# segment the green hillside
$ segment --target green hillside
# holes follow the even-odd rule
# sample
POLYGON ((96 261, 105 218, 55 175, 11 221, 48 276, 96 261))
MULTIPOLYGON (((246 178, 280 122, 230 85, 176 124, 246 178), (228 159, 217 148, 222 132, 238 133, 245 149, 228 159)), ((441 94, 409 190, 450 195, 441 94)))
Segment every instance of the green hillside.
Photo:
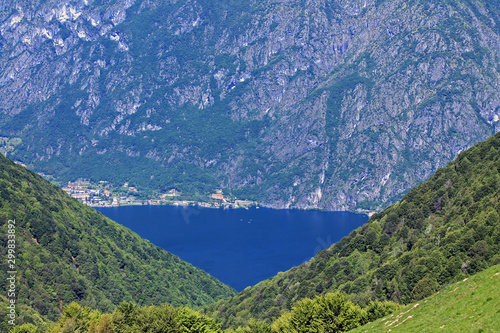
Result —
MULTIPOLYGON (((142 305, 169 303, 177 306, 186 305, 197 307, 233 295, 235 291, 199 269, 143 239, 136 234, 105 217, 91 208, 83 205, 39 176, 0 155, 0 256, 2 260, 1 281, 5 281, 8 276, 7 258, 9 221, 15 220, 15 252, 16 287, 17 323, 41 322, 37 312, 45 321, 58 319, 65 305, 75 300, 82 305, 109 312, 122 302, 127 301, 142 305)), ((0 311, 0 331, 5 332, 6 306, 1 306, 0 311)), ((7 295, 7 283, 2 283, 0 291, 3 298, 7 295)), ((6 302, 2 297, 0 304, 6 302)))
POLYGON ((500 328, 500 266, 496 265, 469 278, 448 286, 437 293, 417 303, 411 304, 391 315, 374 322, 350 331, 354 333, 371 332, 411 332, 498 332, 500 328))
POLYGON ((349 295, 350 299, 363 307, 372 300, 391 300, 405 304, 426 297, 448 284, 465 278, 500 262, 500 133, 461 154, 445 168, 439 169, 433 177, 413 189, 398 203, 373 216, 367 224, 352 232, 330 248, 320 252, 308 262, 244 290, 236 296, 208 306, 204 311, 219 319, 225 327, 244 325, 252 317, 270 322, 292 307, 298 300, 331 291, 340 291, 349 295))

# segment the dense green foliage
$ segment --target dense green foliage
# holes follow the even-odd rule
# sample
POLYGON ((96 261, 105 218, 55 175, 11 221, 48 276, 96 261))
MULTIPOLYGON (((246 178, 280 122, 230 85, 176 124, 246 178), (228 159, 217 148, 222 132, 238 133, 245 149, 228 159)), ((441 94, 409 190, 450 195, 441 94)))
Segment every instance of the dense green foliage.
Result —
POLYGON ((467 279, 450 285, 422 301, 405 307, 391 315, 375 322, 355 329, 351 333, 363 333, 368 331, 372 333, 385 332, 422 332, 498 332, 500 325, 500 265, 496 265, 467 279))
POLYGON ((327 332, 331 333, 340 332, 345 332, 364 324, 370 322, 387 315, 398 309, 398 304, 390 302, 372 302, 364 310, 346 299, 345 295, 338 293, 330 293, 317 297, 313 300, 306 298, 300 301, 293 307, 292 311, 283 315, 274 322, 271 327, 273 332, 282 333, 300 333, 327 332))
MULTIPOLYGON (((50 333, 76 332, 85 333, 96 333, 100 332, 113 333, 157 332, 180 333, 201 333, 222 332, 220 325, 213 319, 187 307, 176 308, 168 304, 157 306, 138 307, 132 303, 123 302, 110 314, 104 314, 97 310, 82 306, 74 302, 67 306, 58 322, 51 325, 46 331, 50 333)), ((343 332, 392 313, 400 307, 396 304, 391 302, 372 302, 365 310, 347 300, 344 294, 336 293, 331 293, 314 299, 305 299, 299 302, 290 312, 285 314, 270 325, 266 323, 251 319, 246 327, 239 327, 235 330, 229 329, 227 333, 284 333, 313 332, 343 332)), ((31 324, 25 324, 11 330, 11 333, 37 333, 37 327, 31 324)))
MULTIPOLYGON (((64 306, 73 301, 103 311, 111 311, 123 301, 132 301, 141 305, 168 303, 177 306, 185 305, 200 306, 234 294, 234 290, 177 257, 141 238, 136 234, 105 217, 91 208, 83 205, 36 174, 0 156, 0 258, 6 258, 8 220, 16 220, 16 253, 17 285, 18 323, 37 323, 41 321, 32 313, 38 313, 45 319, 54 320, 58 318, 64 306)), ((7 268, 0 270, 0 280, 7 281, 7 268)), ((0 312, 2 322, 6 319, 3 306, 0 312)), ((5 296, 6 284, 2 283, 0 291, 5 296)), ((5 323, 1 322, 0 331, 5 331, 5 323)))
POLYGON ((373 216, 367 224, 352 232, 330 248, 320 252, 308 262, 244 290, 236 296, 208 306, 204 311, 219 319, 225 327, 244 324, 252 317, 269 322, 277 318, 301 299, 336 290, 349 294, 352 301, 363 306, 374 300, 391 300, 404 303, 424 298, 448 283, 462 279, 500 262, 500 133, 460 154, 458 158, 446 167, 438 170, 430 180, 414 188, 398 203, 373 216))
POLYGON ((83 307, 76 303, 71 303, 66 307, 60 320, 49 328, 47 332, 52 333, 74 332, 89 333, 105 332, 108 333, 122 333, 145 332, 152 333, 156 332, 181 333, 203 333, 220 332, 220 326, 211 318, 201 315, 197 312, 189 308, 184 307, 176 308, 170 305, 166 304, 159 306, 138 307, 131 303, 122 302, 115 310, 112 314, 105 314, 87 307, 83 307))

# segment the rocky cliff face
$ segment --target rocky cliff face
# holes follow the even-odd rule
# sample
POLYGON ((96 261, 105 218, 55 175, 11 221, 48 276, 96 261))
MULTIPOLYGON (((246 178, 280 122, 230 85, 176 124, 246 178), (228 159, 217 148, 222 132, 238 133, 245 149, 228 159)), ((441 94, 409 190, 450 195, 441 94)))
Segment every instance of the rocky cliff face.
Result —
POLYGON ((479 0, 402 1, 398 0, 286 1, 195 0, 163 1, 22 1, 0 1, 0 136, 23 139, 8 155, 62 179, 83 177, 121 182, 129 179, 142 186, 164 189, 175 187, 188 192, 208 192, 220 186, 241 197, 251 198, 273 207, 352 209, 386 203, 446 164, 462 150, 499 130, 500 102, 500 6, 479 0))

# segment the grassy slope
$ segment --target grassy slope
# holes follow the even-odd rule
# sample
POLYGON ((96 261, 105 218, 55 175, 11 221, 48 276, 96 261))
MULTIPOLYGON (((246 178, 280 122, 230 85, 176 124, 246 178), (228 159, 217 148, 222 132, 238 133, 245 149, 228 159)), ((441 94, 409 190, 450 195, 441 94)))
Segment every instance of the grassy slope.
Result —
POLYGON ((410 304, 401 310, 389 316, 350 331, 354 333, 369 332, 407 332, 498 332, 500 328, 500 265, 496 265, 467 279, 448 286, 437 293, 416 303, 410 304))
MULTIPOLYGON (((18 310, 19 322, 39 322, 29 307, 48 319, 53 320, 58 318, 63 307, 73 301, 104 311, 112 311, 114 307, 123 301, 131 301, 141 305, 168 303, 175 305, 201 306, 222 298, 233 295, 235 291, 201 270, 143 239, 128 229, 105 217, 101 214, 71 198, 64 192, 29 170, 25 169, 0 155, 0 257, 6 265, 7 223, 9 219, 16 219, 16 237, 17 303, 21 306, 18 310)), ((0 281, 6 281, 6 266, 1 266, 0 281)), ((6 296, 6 285, 1 283, 0 293, 6 296)), ((0 312, 2 322, 5 318, 3 305, 0 312)))
POLYGON ((208 306, 204 311, 219 319, 225 327, 244 325, 252 316, 260 320, 272 321, 302 298, 338 290, 350 295, 351 300, 363 306, 371 300, 394 300, 405 304, 429 295, 441 287, 481 271, 500 262, 500 132, 489 139, 462 153, 445 168, 439 169, 430 180, 414 188, 399 202, 372 217, 367 224, 359 228, 328 249, 320 252, 309 262, 244 290, 236 296, 208 306))

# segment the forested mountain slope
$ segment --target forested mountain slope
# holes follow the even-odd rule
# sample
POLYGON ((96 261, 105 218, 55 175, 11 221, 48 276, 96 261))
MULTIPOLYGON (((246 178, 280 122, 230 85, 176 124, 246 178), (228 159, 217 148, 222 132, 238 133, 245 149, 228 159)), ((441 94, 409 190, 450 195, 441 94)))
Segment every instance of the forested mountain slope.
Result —
POLYGON ((109 181, 118 186, 129 180, 139 188, 153 188, 164 192, 174 187, 185 194, 207 194, 218 188, 241 198, 252 199, 271 207, 322 208, 340 210, 381 206, 428 177, 463 150, 499 131, 500 103, 500 10, 497 2, 482 0, 345 0, 341 1, 315 0, 286 1, 282 0, 163 0, 157 1, 135 0, 50 0, 46 1, 8 0, 0 2, 0 148, 32 168, 65 181, 80 178, 109 181))
MULTIPOLYGON (((34 309, 45 319, 56 320, 65 306, 73 301, 104 311, 112 311, 114 307, 124 301, 131 301, 142 305, 170 303, 176 305, 200 306, 233 295, 235 291, 199 269, 143 239, 136 234, 92 209, 69 197, 65 192, 49 183, 41 177, 0 155, 0 256, 3 262, 0 277, 1 281, 7 281, 8 271, 17 271, 16 302, 18 306, 19 323, 37 321, 33 312, 22 310, 26 307, 34 309), (7 269, 7 240, 9 220, 15 220, 15 269, 7 269)), ((2 283, 0 291, 3 297, 7 296, 7 283, 2 283)), ((7 319, 5 313, 6 309, 3 305, 0 312, 2 322, 7 319)))
POLYGON ((487 140, 462 153, 446 167, 440 169, 426 182, 412 189, 402 200, 370 218, 369 222, 327 249, 321 251, 308 262, 244 290, 236 296, 208 306, 204 311, 219 319, 224 327, 242 325, 251 317, 269 321, 278 317, 282 312, 291 308, 298 300, 331 291, 340 291, 350 295, 350 299, 361 305, 365 305, 371 300, 390 300, 406 303, 426 297, 448 283, 459 280, 500 262, 500 132, 487 140))

